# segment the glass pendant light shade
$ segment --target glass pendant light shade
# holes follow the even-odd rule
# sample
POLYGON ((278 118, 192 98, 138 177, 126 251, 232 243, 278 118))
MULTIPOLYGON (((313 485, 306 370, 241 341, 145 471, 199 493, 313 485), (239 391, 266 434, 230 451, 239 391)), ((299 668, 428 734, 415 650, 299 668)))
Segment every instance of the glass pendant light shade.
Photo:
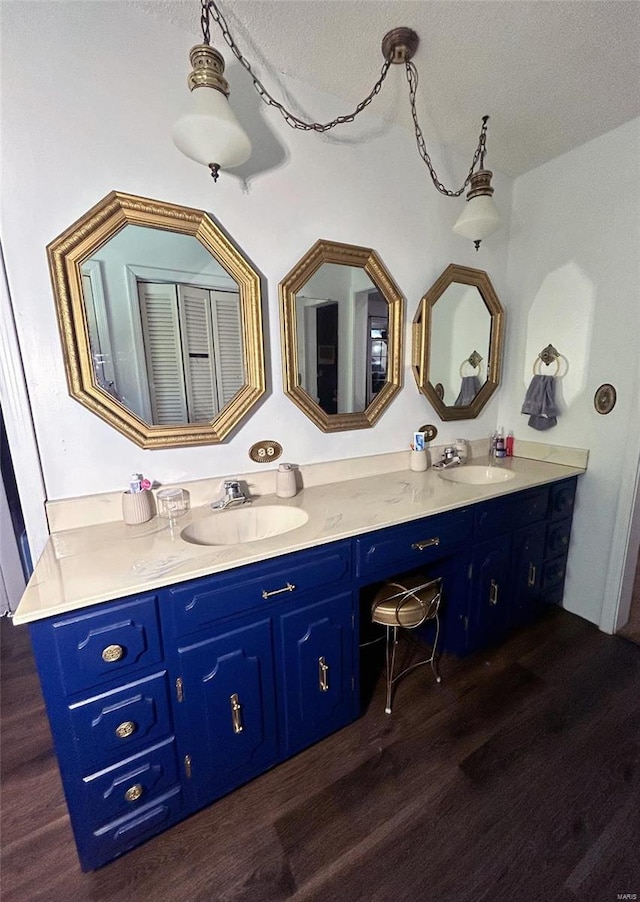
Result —
POLYGON ((501 220, 498 210, 492 198, 493 188, 489 185, 492 173, 487 170, 480 170, 471 177, 471 185, 465 206, 453 229, 455 233, 474 242, 477 250, 481 241, 493 233, 499 228, 501 220))
POLYGON ((177 148, 188 157, 206 166, 216 166, 222 169, 238 167, 248 160, 251 154, 251 144, 247 135, 240 125, 224 93, 216 88, 205 86, 198 86, 191 91, 187 108, 184 113, 174 124, 172 130, 172 139, 177 148))

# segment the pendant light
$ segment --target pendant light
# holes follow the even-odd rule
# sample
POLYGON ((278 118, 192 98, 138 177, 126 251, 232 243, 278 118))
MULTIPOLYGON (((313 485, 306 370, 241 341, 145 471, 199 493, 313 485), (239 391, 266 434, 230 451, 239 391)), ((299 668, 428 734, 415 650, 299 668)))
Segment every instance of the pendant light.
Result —
POLYGON ((340 116, 326 123, 308 122, 292 113, 273 97, 254 73, 249 62, 240 51, 215 0, 200 0, 203 42, 190 50, 192 69, 188 81, 191 93, 188 108, 173 126, 172 137, 175 144, 186 156, 208 167, 216 182, 220 171, 240 166, 250 157, 251 143, 228 103, 229 87, 224 75, 224 57, 210 45, 210 17, 217 23, 227 44, 236 58, 249 74, 260 98, 265 104, 278 110, 290 127, 300 130, 323 133, 339 125, 352 122, 371 102, 379 92, 391 66, 395 64, 404 65, 409 89, 409 99, 418 151, 430 174, 433 184, 440 193, 450 197, 460 197, 469 185, 465 209, 453 228, 456 233, 472 240, 477 250, 481 241, 498 228, 500 217, 492 199, 493 189, 490 184, 492 173, 484 168, 488 116, 484 116, 482 128, 470 168, 462 187, 455 191, 446 188, 439 179, 430 158, 417 116, 416 99, 419 72, 412 60, 419 43, 418 35, 411 28, 401 27, 386 33, 381 44, 384 61, 380 76, 369 93, 350 114, 340 116))

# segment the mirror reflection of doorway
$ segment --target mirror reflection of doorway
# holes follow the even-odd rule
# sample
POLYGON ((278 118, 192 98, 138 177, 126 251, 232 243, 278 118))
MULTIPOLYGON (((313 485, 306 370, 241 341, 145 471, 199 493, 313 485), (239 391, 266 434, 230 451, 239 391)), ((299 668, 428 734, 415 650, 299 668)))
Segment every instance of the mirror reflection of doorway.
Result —
POLYGON ((388 345, 387 318, 369 317, 369 334, 367 371, 368 375, 367 394, 367 405, 371 402, 385 385, 387 377, 388 345))
POLYGON ((328 414, 336 414, 338 410, 338 303, 334 302, 316 307, 317 384, 317 397, 319 406, 328 414))

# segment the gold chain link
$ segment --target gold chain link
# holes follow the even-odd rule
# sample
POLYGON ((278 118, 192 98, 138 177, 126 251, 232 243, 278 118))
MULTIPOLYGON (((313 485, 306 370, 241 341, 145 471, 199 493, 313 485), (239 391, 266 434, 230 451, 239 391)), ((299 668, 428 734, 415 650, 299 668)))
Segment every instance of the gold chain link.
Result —
MULTIPOLYGON (((278 110, 289 126, 295 129, 323 133, 341 124, 353 122, 358 114, 366 108, 380 91, 391 65, 391 59, 386 59, 379 78, 368 95, 360 102, 352 113, 340 116, 326 123, 307 122, 289 111, 273 97, 254 73, 249 62, 242 54, 231 35, 227 22, 214 0, 201 0, 202 11, 201 21, 204 43, 210 44, 210 15, 221 29, 223 38, 236 58, 249 74, 258 95, 265 104, 278 110)), ((482 168, 486 149, 486 137, 488 116, 483 116, 483 123, 478 143, 469 172, 461 188, 456 191, 448 190, 439 179, 432 163, 418 120, 416 105, 416 96, 418 84, 418 72, 412 61, 406 59, 405 64, 409 90, 411 110, 418 152, 428 168, 434 185, 439 192, 451 197, 461 196, 468 184, 479 160, 482 168)))

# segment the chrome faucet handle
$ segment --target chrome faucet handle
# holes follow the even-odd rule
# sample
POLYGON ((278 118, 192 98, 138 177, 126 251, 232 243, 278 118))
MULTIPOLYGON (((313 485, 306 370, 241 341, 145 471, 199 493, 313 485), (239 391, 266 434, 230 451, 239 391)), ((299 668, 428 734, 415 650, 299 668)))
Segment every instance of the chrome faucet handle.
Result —
POLYGON ((241 487, 239 479, 225 479, 222 484, 222 492, 220 498, 211 504, 211 508, 215 510, 225 509, 226 507, 242 504, 251 503, 251 498, 245 494, 241 487))

